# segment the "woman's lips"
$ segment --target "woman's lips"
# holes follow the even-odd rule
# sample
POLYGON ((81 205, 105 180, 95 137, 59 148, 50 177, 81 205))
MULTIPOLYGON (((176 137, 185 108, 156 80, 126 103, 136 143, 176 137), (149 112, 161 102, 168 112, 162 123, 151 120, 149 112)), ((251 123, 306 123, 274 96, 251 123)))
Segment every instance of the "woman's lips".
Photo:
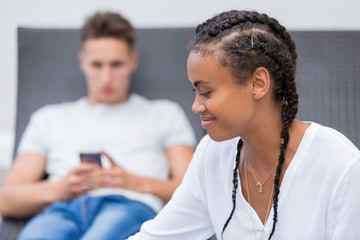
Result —
POLYGON ((209 126, 215 119, 216 118, 212 117, 201 116, 201 124, 203 128, 205 128, 209 126))

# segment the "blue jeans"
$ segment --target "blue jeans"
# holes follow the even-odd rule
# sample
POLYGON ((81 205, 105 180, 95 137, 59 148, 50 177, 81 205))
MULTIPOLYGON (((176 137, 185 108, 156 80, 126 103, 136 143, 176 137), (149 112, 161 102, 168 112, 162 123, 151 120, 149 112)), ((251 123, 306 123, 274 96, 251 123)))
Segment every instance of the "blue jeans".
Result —
POLYGON ((42 212, 30 220, 20 234, 18 239, 21 240, 38 239, 36 240, 54 239, 58 240, 62 239, 66 240, 85 239, 83 240, 100 239, 108 240, 119 239, 125 239, 130 236, 139 231, 141 224, 147 220, 152 219, 156 214, 154 210, 145 204, 138 201, 128 199, 122 196, 114 195, 109 196, 100 196, 96 197, 84 196, 69 202, 56 202, 51 205, 42 212))

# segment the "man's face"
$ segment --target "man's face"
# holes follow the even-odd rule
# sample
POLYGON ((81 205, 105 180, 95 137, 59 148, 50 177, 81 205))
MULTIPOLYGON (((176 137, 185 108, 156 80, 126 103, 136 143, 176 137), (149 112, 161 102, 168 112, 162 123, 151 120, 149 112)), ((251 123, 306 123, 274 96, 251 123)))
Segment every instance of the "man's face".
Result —
POLYGON ((137 66, 137 55, 132 51, 124 40, 108 37, 104 38, 87 39, 83 44, 83 49, 79 56, 79 60, 81 68, 85 75, 87 83, 88 93, 88 101, 91 106, 100 103, 115 104, 127 101, 131 77, 137 66))

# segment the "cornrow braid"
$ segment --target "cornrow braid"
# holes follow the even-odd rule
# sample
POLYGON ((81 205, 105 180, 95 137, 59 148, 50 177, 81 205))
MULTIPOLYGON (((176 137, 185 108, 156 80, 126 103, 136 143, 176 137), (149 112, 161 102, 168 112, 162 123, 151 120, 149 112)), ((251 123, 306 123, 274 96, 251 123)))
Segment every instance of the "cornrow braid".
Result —
MULTIPOLYGON (((290 35, 286 30, 277 20, 266 15, 253 11, 242 11, 232 10, 215 16, 197 27, 195 34, 188 46, 189 50, 199 51, 205 54, 215 54, 220 64, 224 67, 229 67, 236 82, 240 84, 245 84, 258 67, 265 67, 269 72, 271 79, 274 83, 273 95, 276 100, 282 102, 282 108, 281 117, 282 129, 280 134, 280 153, 278 159, 278 164, 274 181, 274 188, 273 205, 274 213, 272 230, 269 236, 269 240, 273 237, 278 219, 278 202, 280 191, 280 180, 286 151, 290 137, 289 130, 298 110, 298 96, 295 83, 296 63, 297 57, 296 46, 290 35)), ((236 205, 233 197, 233 209, 223 228, 223 233, 232 217, 236 205)), ((233 189, 237 189, 237 183, 233 183, 233 189)))
POLYGON ((233 207, 229 217, 228 218, 223 227, 222 234, 221 232, 221 236, 223 239, 223 234, 232 217, 236 207, 236 196, 238 185, 238 168, 240 160, 240 152, 243 142, 241 138, 238 142, 237 147, 237 152, 235 162, 235 166, 233 170, 233 176, 232 183, 233 181, 232 199, 233 207))
POLYGON ((278 198, 280 191, 280 178, 282 170, 282 166, 284 162, 285 158, 285 151, 287 147, 290 137, 289 133, 289 129, 295 117, 297 112, 298 98, 298 94, 296 93, 296 89, 295 82, 289 82, 287 87, 288 91, 285 95, 283 100, 282 111, 282 122, 283 128, 281 134, 281 138, 280 153, 278 161, 278 165, 276 171, 276 175, 274 179, 274 191, 273 203, 274 201, 273 207, 274 211, 273 222, 272 230, 269 236, 269 240, 270 240, 275 232, 278 214, 277 207, 278 209, 278 198))

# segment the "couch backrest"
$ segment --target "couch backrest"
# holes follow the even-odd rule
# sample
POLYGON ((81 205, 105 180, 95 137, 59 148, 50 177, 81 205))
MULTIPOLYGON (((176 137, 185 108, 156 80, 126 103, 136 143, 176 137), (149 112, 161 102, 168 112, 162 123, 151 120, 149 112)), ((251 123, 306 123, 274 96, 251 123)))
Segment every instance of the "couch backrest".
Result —
MULTIPOLYGON (((360 32, 292 32, 298 48, 299 58, 297 76, 297 83, 300 99, 299 119, 315 121, 334 128, 345 134, 359 147, 360 143, 360 131, 359 127, 360 115, 360 32)), ((28 121, 30 114, 40 107, 46 104, 75 100, 86 94, 85 79, 78 66, 77 55, 80 49, 79 34, 78 29, 52 29, 18 28, 18 87, 15 150, 28 121)), ((186 69, 186 62, 188 54, 186 46, 194 31, 192 28, 178 28, 174 29, 137 29, 137 40, 135 48, 140 53, 140 60, 138 69, 134 76, 131 90, 152 99, 165 98, 178 102, 182 106, 189 118, 195 130, 198 140, 205 134, 199 123, 199 116, 191 112, 191 108, 194 97, 191 85, 188 81, 186 69)))
POLYGON ((297 72, 297 86, 300 97, 300 102, 298 119, 305 120, 314 121, 336 129, 345 135, 360 149, 360 42, 360 31, 311 31, 305 32, 291 32, 296 42, 299 58, 297 72))

